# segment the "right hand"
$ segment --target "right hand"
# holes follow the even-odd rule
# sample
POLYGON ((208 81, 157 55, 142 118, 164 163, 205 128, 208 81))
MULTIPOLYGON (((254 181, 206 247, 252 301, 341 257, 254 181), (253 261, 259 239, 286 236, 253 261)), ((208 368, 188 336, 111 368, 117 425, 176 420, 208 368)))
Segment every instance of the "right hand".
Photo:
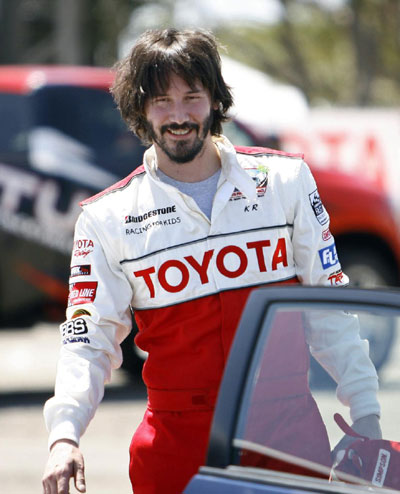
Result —
POLYGON ((55 442, 52 446, 50 451, 50 455, 46 465, 42 481, 43 489, 43 494, 69 494, 69 484, 70 478, 74 478, 75 487, 80 492, 86 492, 84 469, 84 461, 83 456, 80 451, 77 444, 70 440, 64 439, 55 442))

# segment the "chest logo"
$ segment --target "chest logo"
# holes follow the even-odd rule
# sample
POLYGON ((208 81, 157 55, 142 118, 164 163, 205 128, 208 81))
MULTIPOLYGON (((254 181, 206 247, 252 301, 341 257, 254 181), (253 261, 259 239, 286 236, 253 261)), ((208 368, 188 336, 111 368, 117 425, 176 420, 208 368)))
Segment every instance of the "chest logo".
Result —
POLYGON ((202 258, 196 258, 192 255, 186 256, 182 259, 168 259, 157 268, 152 266, 133 272, 134 276, 144 282, 148 289, 150 298, 156 298, 159 287, 170 293, 177 293, 184 290, 194 276, 203 285, 209 283, 209 274, 216 271, 224 277, 232 279, 242 276, 248 269, 250 257, 255 265, 255 271, 261 272, 276 271, 280 267, 288 267, 286 238, 278 238, 274 245, 267 239, 246 243, 246 249, 235 245, 226 245, 218 251, 211 249, 204 252, 202 258))
MULTIPOLYGON (((260 165, 256 168, 245 169, 246 171, 251 177, 256 184, 257 194, 258 197, 263 197, 266 192, 268 181, 268 166, 260 165)), ((245 197, 236 187, 230 199, 232 201, 245 198, 245 197)))

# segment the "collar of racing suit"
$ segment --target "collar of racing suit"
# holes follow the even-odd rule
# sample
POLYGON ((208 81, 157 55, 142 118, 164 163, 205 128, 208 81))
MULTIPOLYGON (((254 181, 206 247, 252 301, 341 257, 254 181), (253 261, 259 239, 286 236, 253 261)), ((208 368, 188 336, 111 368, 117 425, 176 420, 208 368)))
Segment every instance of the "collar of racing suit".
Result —
MULTIPOLYGON (((231 184, 243 194, 245 195, 248 200, 253 201, 257 200, 257 193, 256 184, 250 176, 241 166, 238 160, 235 148, 232 144, 225 136, 221 136, 213 137, 213 141, 219 150, 221 161, 221 175, 218 184, 218 188, 226 181, 231 184)), ((161 182, 156 173, 157 165, 157 160, 154 146, 152 146, 145 152, 143 160, 145 170, 151 180, 156 182, 161 186, 161 182)))

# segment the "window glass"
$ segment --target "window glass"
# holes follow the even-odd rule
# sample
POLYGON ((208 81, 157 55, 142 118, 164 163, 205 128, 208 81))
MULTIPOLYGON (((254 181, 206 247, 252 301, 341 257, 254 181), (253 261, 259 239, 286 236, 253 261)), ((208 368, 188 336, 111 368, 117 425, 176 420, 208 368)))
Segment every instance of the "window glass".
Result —
POLYGON ((142 163, 142 156, 145 149, 136 136, 128 130, 126 125, 122 120, 110 93, 106 91, 87 88, 68 86, 48 86, 38 90, 31 96, 34 115, 32 146, 40 147, 47 146, 47 154, 42 151, 34 154, 37 160, 44 155, 49 162, 51 152, 60 154, 60 146, 64 151, 64 157, 70 155, 71 159, 79 159, 113 173, 120 177, 124 177, 142 163))
POLYGON ((0 93, 0 155, 3 161, 5 156, 17 155, 26 152, 26 134, 29 123, 28 103, 26 96, 8 93, 0 93))
POLYGON ((297 305, 276 306, 268 311, 249 369, 234 436, 235 464, 241 466, 323 478, 331 482, 338 481, 365 484, 373 480, 374 485, 400 489, 400 431, 397 418, 400 411, 400 368, 398 331, 400 327, 399 313, 368 309, 360 310, 350 307, 345 310, 333 306, 321 308, 302 308, 297 305), (379 369, 379 384, 378 399, 381 409, 381 426, 384 439, 398 442, 391 451, 387 443, 369 443, 366 447, 365 440, 354 437, 356 456, 344 459, 337 469, 332 470, 332 450, 345 434, 333 417, 339 413, 348 424, 352 424, 348 401, 354 404, 353 413, 364 413, 373 409, 374 385, 375 366, 368 356, 369 343, 373 359, 376 345, 385 346, 386 359, 379 369), (316 364, 310 366, 310 351, 325 369, 316 364), (387 446, 390 451, 386 458, 382 452, 387 446))
POLYGON ((233 120, 223 123, 223 133, 234 145, 241 146, 251 146, 255 144, 251 134, 241 127, 238 123, 233 120))

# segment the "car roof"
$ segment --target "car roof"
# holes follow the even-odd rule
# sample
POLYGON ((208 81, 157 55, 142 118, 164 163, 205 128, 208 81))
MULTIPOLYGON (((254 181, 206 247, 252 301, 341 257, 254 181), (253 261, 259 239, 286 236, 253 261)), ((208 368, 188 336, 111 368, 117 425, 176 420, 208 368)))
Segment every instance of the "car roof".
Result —
POLYGON ((29 93, 42 86, 47 85, 73 85, 98 89, 108 89, 114 80, 114 74, 111 68, 86 66, 54 65, 5 65, 0 67, 0 91, 5 92, 24 94, 29 93))

